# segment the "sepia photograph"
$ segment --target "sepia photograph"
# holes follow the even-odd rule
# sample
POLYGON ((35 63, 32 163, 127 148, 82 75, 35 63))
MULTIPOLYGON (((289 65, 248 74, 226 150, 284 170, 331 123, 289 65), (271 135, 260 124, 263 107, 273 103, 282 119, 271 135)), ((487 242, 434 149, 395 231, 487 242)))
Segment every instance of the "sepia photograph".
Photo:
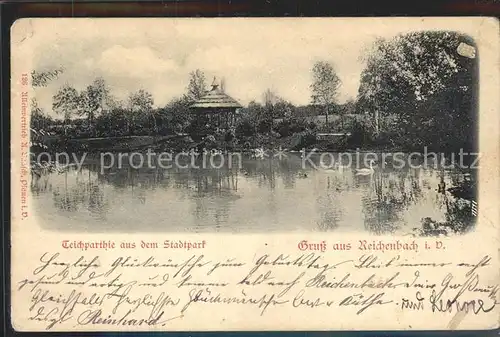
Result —
POLYGON ((16 20, 11 29, 11 197, 11 324, 15 331, 214 331, 449 330, 498 329, 499 310, 498 209, 499 132, 498 19, 456 18, 35 18, 16 20))
POLYGON ((474 230, 477 207, 478 57, 474 39, 457 31, 392 29, 352 31, 349 35, 329 34, 327 24, 308 24, 267 21, 248 34, 240 34, 253 26, 252 20, 209 21, 185 20, 162 20, 154 25, 125 26, 102 35, 104 20, 82 20, 76 31, 67 19, 42 28, 44 20, 34 21, 32 30, 41 30, 39 47, 34 50, 30 82, 34 91, 30 99, 31 171, 30 193, 33 197, 33 212, 42 227, 54 231, 208 232, 366 231, 377 234, 405 234, 423 236, 462 234, 474 230), (279 39, 268 31, 280 31, 279 39))

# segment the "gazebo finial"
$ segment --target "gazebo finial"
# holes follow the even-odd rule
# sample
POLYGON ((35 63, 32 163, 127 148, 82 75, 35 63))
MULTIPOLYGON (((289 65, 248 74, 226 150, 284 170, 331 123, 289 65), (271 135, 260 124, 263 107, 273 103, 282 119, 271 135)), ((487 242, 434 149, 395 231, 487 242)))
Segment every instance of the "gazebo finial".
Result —
POLYGON ((216 78, 214 75, 214 77, 211 87, 212 85, 212 90, 216 90, 218 87, 219 86, 216 82, 216 78))

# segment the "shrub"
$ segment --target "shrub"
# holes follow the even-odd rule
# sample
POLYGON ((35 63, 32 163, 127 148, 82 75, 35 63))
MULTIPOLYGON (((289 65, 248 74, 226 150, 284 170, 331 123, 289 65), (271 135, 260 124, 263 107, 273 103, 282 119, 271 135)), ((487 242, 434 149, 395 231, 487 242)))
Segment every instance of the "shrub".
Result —
POLYGON ((285 119, 280 122, 275 126, 274 130, 282 137, 286 137, 290 136, 294 134, 303 132, 311 128, 311 124, 315 126, 315 123, 307 123, 306 121, 294 118, 290 119, 285 119))
POLYGON ((249 119, 244 119, 240 121, 236 127, 235 134, 236 137, 240 138, 245 137, 249 137, 255 134, 255 130, 254 126, 249 119))
POLYGON ((351 136, 347 140, 347 146, 352 147, 360 147, 373 144, 374 140, 373 137, 373 133, 370 129, 366 124, 359 121, 355 121, 352 123, 351 136))

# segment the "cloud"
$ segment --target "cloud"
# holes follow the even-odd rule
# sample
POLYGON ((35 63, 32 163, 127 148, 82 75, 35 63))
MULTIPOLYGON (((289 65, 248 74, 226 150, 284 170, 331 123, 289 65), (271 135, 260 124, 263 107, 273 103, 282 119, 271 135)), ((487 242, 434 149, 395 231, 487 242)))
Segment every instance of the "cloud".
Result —
POLYGON ((251 69, 260 68, 266 66, 266 59, 258 53, 252 52, 246 48, 227 46, 216 46, 203 49, 201 48, 196 49, 188 58, 186 62, 186 67, 195 69, 197 68, 204 69, 208 71, 232 71, 235 69, 251 69))
POLYGON ((146 46, 127 48, 120 45, 115 45, 103 51, 98 61, 86 60, 86 67, 96 67, 104 72, 114 76, 120 76, 138 78, 140 79, 149 78, 156 74, 161 73, 176 71, 178 70, 178 66, 173 60, 160 58, 153 50, 146 46))
MULTIPOLYGON (((33 69, 52 69, 63 65, 66 70, 62 77, 45 90, 39 101, 44 101, 48 112, 51 108, 51 96, 66 82, 81 91, 98 76, 103 76, 114 94, 124 99, 129 93, 142 88, 153 93, 156 104, 161 105, 184 93, 189 80, 189 72, 198 68, 204 71, 209 85, 213 76, 225 77, 228 93, 245 104, 252 100, 260 100, 263 92, 269 88, 295 104, 307 104, 310 100, 311 69, 314 61, 325 60, 334 63, 343 84, 340 90, 339 100, 356 97, 361 72, 365 65, 358 59, 364 48, 378 37, 390 37, 402 32, 419 30, 423 27, 420 19, 367 19, 273 18, 232 18, 216 19, 212 18, 104 19, 47 18, 43 19, 29 19, 33 29, 33 35, 24 41, 33 52, 33 69)), ((462 31, 461 21, 450 21, 440 19, 432 25, 445 29, 462 31)))

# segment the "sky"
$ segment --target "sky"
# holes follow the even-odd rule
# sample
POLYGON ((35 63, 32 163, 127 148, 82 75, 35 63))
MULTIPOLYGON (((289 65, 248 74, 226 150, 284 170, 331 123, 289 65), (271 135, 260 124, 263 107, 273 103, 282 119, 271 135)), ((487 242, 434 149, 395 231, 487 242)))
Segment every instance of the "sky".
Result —
POLYGON ((83 89, 99 76, 104 78, 116 98, 124 100, 129 93, 141 89, 151 92, 156 106, 165 106, 171 99, 185 94, 191 70, 200 69, 206 74, 207 84, 211 84, 214 77, 225 79, 227 93, 244 105, 253 100, 260 101, 265 90, 270 89, 283 98, 297 105, 310 103, 311 69, 315 61, 322 60, 332 62, 342 82, 338 98, 341 103, 356 97, 361 73, 364 67, 362 57, 369 46, 379 37, 388 38, 404 32, 419 29, 418 21, 406 21, 402 24, 387 24, 387 19, 354 19, 236 18, 228 19, 218 18, 204 19, 200 18, 116 19, 103 18, 87 19, 69 19, 30 19, 12 40, 30 44, 33 53, 31 68, 42 71, 64 66, 65 72, 47 87, 35 92, 39 103, 46 111, 50 111, 52 96, 62 85, 68 84, 79 90, 83 89))

